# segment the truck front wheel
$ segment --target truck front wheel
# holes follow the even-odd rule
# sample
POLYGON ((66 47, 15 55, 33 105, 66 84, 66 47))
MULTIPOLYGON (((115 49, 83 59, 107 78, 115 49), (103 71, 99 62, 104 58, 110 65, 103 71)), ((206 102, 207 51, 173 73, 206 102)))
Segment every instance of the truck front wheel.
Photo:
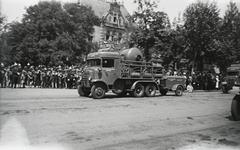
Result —
POLYGON ((100 99, 104 97, 106 92, 106 90, 104 84, 100 83, 96 83, 96 84, 92 86, 91 91, 92 97, 95 99, 100 99))
POLYGON ((177 86, 175 93, 176 96, 181 96, 182 95, 184 90, 182 86, 177 86))
POLYGON ((135 97, 143 97, 144 93, 144 87, 141 83, 137 83, 134 89, 135 90, 133 90, 131 95, 133 95, 135 97))
POLYGON ((231 108, 231 112, 232 116, 235 121, 240 121, 240 100, 237 100, 237 96, 236 95, 232 101, 231 108))
POLYGON ((89 96, 90 92, 91 91, 85 90, 80 84, 78 87, 78 94, 81 96, 87 96, 85 97, 89 96))
POLYGON ((228 90, 227 85, 223 85, 222 88, 223 93, 228 93, 228 90))
POLYGON ((147 97, 151 97, 155 96, 156 92, 156 86, 153 84, 149 84, 146 86, 145 93, 147 97))

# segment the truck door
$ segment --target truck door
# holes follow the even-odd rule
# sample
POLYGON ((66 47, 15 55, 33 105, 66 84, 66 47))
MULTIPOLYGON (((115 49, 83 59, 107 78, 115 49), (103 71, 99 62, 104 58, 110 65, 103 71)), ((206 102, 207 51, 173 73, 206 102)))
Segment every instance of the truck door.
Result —
POLYGON ((114 63, 115 62, 113 58, 103 58, 102 61, 102 80, 104 80, 106 84, 107 83, 109 85, 113 85, 114 82, 118 77, 114 63))

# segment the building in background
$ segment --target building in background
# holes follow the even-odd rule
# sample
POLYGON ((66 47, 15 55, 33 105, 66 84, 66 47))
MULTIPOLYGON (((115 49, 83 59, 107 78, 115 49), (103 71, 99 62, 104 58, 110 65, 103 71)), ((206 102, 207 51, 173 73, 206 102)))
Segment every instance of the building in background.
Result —
POLYGON ((124 41, 123 37, 126 37, 126 29, 125 24, 127 20, 127 16, 129 16, 129 13, 124 6, 123 2, 119 2, 116 0, 80 0, 78 1, 79 5, 91 6, 94 12, 101 20, 101 25, 99 26, 94 26, 95 31, 93 34, 92 38, 92 42, 101 44, 102 43, 110 41, 114 41, 118 43, 120 43, 124 41))

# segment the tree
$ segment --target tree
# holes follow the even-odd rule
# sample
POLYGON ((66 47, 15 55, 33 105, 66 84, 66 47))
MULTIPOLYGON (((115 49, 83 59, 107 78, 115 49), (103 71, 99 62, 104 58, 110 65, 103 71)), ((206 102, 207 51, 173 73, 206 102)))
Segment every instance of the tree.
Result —
POLYGON ((240 60, 240 14, 238 9, 236 5, 236 3, 230 2, 228 6, 228 8, 224 15, 220 29, 220 34, 219 39, 215 41, 219 45, 216 47, 217 51, 217 63, 223 72, 226 71, 226 68, 236 61, 239 60, 240 60))
POLYGON ((99 18, 96 16, 91 8, 86 6, 80 6, 76 4, 72 3, 67 3, 62 6, 60 2, 51 1, 51 2, 46 1, 44 2, 40 2, 36 5, 27 8, 21 23, 12 23, 10 30, 10 38, 8 42, 11 47, 14 62, 15 61, 24 64, 30 63, 34 65, 61 65, 67 61, 73 64, 81 62, 81 55, 87 53, 92 46, 92 44, 89 40, 94 30, 93 25, 98 25, 100 22, 99 18))
POLYGON ((10 60, 9 47, 7 44, 7 40, 9 36, 8 31, 7 33, 8 28, 8 24, 6 23, 6 19, 5 17, 0 15, 0 60, 1 60, 0 62, 4 64, 9 64, 11 59, 10 60))
POLYGON ((219 24, 220 19, 219 16, 219 11, 217 7, 216 3, 212 2, 214 3, 204 2, 199 1, 197 2, 192 4, 187 7, 183 15, 185 32, 185 37, 187 44, 188 42, 188 47, 186 50, 187 58, 193 61, 193 68, 197 67, 196 68, 200 71, 203 71, 203 67, 204 63, 211 64, 215 62, 216 61, 215 52, 216 52, 213 48, 215 43, 214 41, 218 38, 219 24))
POLYGON ((143 49, 145 58, 148 62, 151 58, 151 52, 154 53, 161 53, 156 49, 155 45, 158 45, 158 47, 164 46, 160 43, 165 40, 166 40, 166 36, 168 36, 165 29, 170 27, 170 25, 168 17, 166 13, 162 12, 155 12, 154 10, 157 6, 156 1, 141 0, 137 0, 134 2, 138 4, 138 11, 133 14, 132 17, 133 21, 138 27, 131 35, 131 40, 130 42, 143 49))

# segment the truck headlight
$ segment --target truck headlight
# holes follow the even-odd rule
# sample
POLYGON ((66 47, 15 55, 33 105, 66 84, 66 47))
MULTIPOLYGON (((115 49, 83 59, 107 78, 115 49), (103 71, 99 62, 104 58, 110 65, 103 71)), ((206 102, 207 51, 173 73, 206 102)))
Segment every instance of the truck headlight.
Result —
POLYGON ((88 81, 91 81, 92 79, 92 77, 90 75, 88 78, 88 81))

